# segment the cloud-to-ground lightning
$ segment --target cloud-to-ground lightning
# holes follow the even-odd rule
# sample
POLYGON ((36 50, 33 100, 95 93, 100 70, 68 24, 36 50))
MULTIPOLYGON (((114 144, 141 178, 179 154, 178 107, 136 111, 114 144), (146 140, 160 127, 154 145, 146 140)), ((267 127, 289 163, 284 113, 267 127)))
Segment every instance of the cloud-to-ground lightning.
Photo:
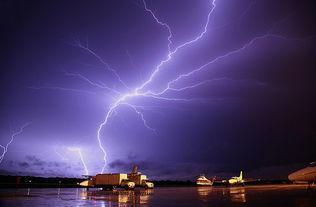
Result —
MULTIPOLYGON (((98 129, 97 136, 100 147, 104 153, 104 160, 106 165, 106 154, 101 142, 100 135, 101 130, 107 123, 113 112, 117 108, 121 105, 127 105, 134 108, 135 112, 139 114, 144 124, 147 128, 152 129, 147 123, 144 118, 144 115, 135 109, 132 104, 127 104, 126 102, 128 98, 132 98, 141 96, 146 97, 168 101, 189 101, 193 99, 183 99, 162 97, 163 94, 169 90, 180 91, 194 88, 210 82, 211 80, 202 81, 193 85, 186 86, 179 88, 174 88, 171 86, 180 80, 185 77, 189 77, 194 74, 204 69, 214 63, 229 57, 244 50, 258 41, 263 39, 272 38, 277 38, 285 40, 290 40, 280 35, 267 33, 253 38, 240 47, 232 50, 222 55, 218 56, 210 61, 199 67, 189 72, 178 75, 176 78, 168 82, 166 87, 159 92, 154 92, 146 89, 147 86, 152 82, 155 77, 160 71, 162 67, 172 59, 172 58, 179 50, 184 48, 199 41, 207 33, 211 15, 212 15, 216 7, 215 0, 210 1, 211 5, 211 8, 207 15, 207 19, 203 29, 198 35, 191 40, 185 42, 176 47, 172 51, 172 32, 170 26, 166 23, 158 19, 154 12, 150 9, 148 7, 145 0, 143 0, 145 11, 150 13, 156 23, 166 28, 169 34, 167 38, 168 42, 167 46, 168 50, 167 58, 163 59, 155 68, 147 80, 142 83, 139 87, 136 87, 134 91, 121 96, 110 107, 103 122, 101 124, 98 129)), ((248 11, 251 7, 257 1, 253 1, 247 10, 243 14, 248 11)), ((102 173, 104 169, 103 166, 102 173)))
POLYGON ((89 173, 86 163, 85 163, 81 149, 82 148, 76 147, 68 147, 67 149, 70 151, 77 152, 81 161, 82 165, 84 169, 85 175, 89 175, 89 173))
POLYGON ((7 152, 9 147, 13 142, 16 136, 20 135, 23 131, 25 127, 26 127, 31 123, 24 123, 26 124, 22 125, 18 131, 14 132, 13 133, 10 138, 9 142, 5 145, 0 145, 0 146, 3 151, 1 155, 0 156, 0 163, 2 162, 7 152))
MULTIPOLYGON (((134 107, 132 107, 132 104, 127 104, 126 102, 128 98, 132 98, 141 96, 144 97, 159 98, 162 100, 170 100, 166 98, 161 98, 147 92, 142 92, 143 89, 153 80, 155 76, 160 70, 163 65, 170 61, 175 53, 179 50, 197 41, 202 38, 207 31, 207 27, 209 23, 211 15, 215 8, 215 0, 211 0, 211 8, 207 16, 207 20, 203 30, 199 35, 191 40, 184 43, 178 46, 173 50, 171 50, 172 40, 172 33, 169 25, 159 20, 151 9, 149 9, 147 5, 145 0, 143 0, 144 8, 145 6, 145 11, 149 12, 154 19, 158 24, 163 26, 167 29, 169 34, 167 40, 168 38, 168 51, 167 58, 163 60, 157 65, 155 69, 151 74, 149 78, 145 81, 138 87, 136 87, 133 91, 120 96, 114 103, 110 105, 107 113, 106 113, 104 121, 99 125, 97 132, 97 137, 100 148, 104 154, 104 165, 101 171, 102 174, 107 163, 106 156, 106 151, 102 144, 101 139, 101 131, 108 122, 111 116, 118 107, 122 105, 127 105, 133 108, 139 116, 143 122, 147 129, 153 130, 147 123, 144 118, 144 115, 138 110, 134 107)), ((177 99, 172 99, 175 100, 177 99)))
MULTIPOLYGON (((112 117, 117 114, 119 107, 123 106, 131 108, 138 116, 146 128, 156 133, 156 130, 150 126, 142 112, 143 108, 141 106, 137 106, 129 102, 130 99, 141 97, 154 99, 164 101, 183 101, 187 102, 196 100, 198 99, 181 98, 177 98, 166 96, 168 91, 179 92, 199 87, 210 82, 218 80, 230 80, 226 78, 204 80, 190 85, 178 86, 177 85, 180 81, 191 77, 195 74, 207 69, 213 64, 219 61, 223 60, 243 51, 253 45, 260 40, 272 38, 287 40, 289 39, 277 34, 273 34, 268 31, 267 33, 256 36, 239 46, 211 59, 207 62, 200 66, 187 72, 177 74, 176 77, 171 80, 159 91, 153 91, 149 89, 150 85, 161 71, 165 65, 169 63, 179 50, 187 49, 192 45, 202 40, 209 30, 211 18, 216 8, 216 0, 208 0, 210 8, 206 16, 206 20, 201 31, 191 39, 176 46, 174 46, 172 41, 173 35, 171 27, 165 22, 160 20, 154 12, 149 7, 145 0, 143 0, 144 11, 149 13, 154 22, 165 28, 168 32, 167 41, 167 51, 166 55, 154 68, 147 79, 132 89, 125 83, 116 71, 93 50, 88 45, 84 45, 78 42, 75 45, 94 57, 103 65, 105 69, 113 74, 117 80, 124 88, 124 92, 112 88, 103 83, 95 82, 83 75, 78 73, 65 72, 67 76, 76 77, 94 87, 110 92, 113 96, 113 100, 109 106, 102 121, 97 129, 97 139, 99 147, 103 154, 103 158, 104 164, 101 171, 103 174, 107 163, 107 154, 101 139, 102 131, 112 117)), ((88 175, 88 171, 84 162, 83 159, 80 148, 70 148, 70 150, 78 152, 86 172, 88 175)), ((256 1, 254 0, 242 14, 241 18, 249 11, 256 1)))

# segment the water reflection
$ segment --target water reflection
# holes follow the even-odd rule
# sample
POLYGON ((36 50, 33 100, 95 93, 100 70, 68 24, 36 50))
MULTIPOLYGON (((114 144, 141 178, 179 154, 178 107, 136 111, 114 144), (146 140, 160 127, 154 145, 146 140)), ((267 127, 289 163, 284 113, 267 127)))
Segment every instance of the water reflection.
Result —
POLYGON ((202 187, 197 187, 197 191, 199 198, 201 201, 206 202, 211 199, 215 196, 217 198, 219 197, 228 198, 233 202, 242 202, 242 203, 246 202, 246 191, 244 187, 236 187, 222 188, 202 187))
POLYGON ((207 202, 210 195, 211 195, 213 189, 214 188, 205 186, 203 187, 197 187, 197 191, 199 198, 202 202, 207 202))
POLYGON ((316 207, 316 192, 315 187, 307 192, 306 186, 292 185, 271 185, 269 186, 249 186, 243 187, 239 186, 229 187, 221 187, 217 186, 211 187, 189 187, 175 188, 171 187, 165 188, 157 188, 153 190, 136 189, 133 191, 117 190, 119 191, 98 191, 94 188, 87 192, 80 188, 72 189, 74 188, 43 188, 32 188, 10 189, 0 188, 0 206, 6 207, 19 206, 73 206, 82 207, 93 206, 97 207, 132 206, 163 206, 167 205, 172 206, 229 206, 244 205, 248 202, 248 206, 265 206, 268 202, 271 207, 287 206, 304 207, 316 207))
POLYGON ((106 206, 111 206, 112 204, 116 204, 119 206, 129 206, 132 204, 147 204, 153 194, 153 189, 141 189, 137 190, 126 190, 104 191, 81 191, 80 195, 81 199, 86 200, 92 200, 96 201, 101 202, 106 206))
POLYGON ((232 187, 228 189, 230 190, 229 191, 230 197, 232 202, 244 202, 242 203, 246 202, 246 192, 244 187, 232 187))
POLYGON ((212 187, 197 187, 197 191, 199 196, 202 197, 208 196, 208 195, 212 193, 212 187))

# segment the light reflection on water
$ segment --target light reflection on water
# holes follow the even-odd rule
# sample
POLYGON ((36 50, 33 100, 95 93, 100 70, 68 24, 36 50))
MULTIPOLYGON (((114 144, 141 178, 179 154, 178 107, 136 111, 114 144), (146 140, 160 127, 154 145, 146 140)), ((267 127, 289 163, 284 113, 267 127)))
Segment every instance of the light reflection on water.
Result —
POLYGON ((97 189, 90 189, 89 191, 79 188, 68 188, 18 189, 0 189, 0 206, 25 206, 29 207, 42 206, 72 206, 83 207, 87 206, 106 207, 119 206, 117 207, 140 206, 218 206, 233 206, 247 204, 247 206, 268 207, 290 206, 295 207, 316 207, 316 189, 307 192, 305 187, 291 186, 278 186, 274 185, 269 187, 265 186, 229 187, 168 187, 151 189, 145 190, 145 189, 106 191, 101 191, 97 189))
POLYGON ((238 187, 218 188, 210 187, 204 186, 206 187, 197 187, 197 190, 200 200, 204 202, 209 200, 212 196, 212 195, 215 196, 226 198, 224 199, 228 198, 233 202, 238 202, 245 203, 246 201, 246 192, 245 187, 238 187), (217 192, 216 194, 216 191, 221 191, 221 193, 217 192))
POLYGON ((96 189, 91 189, 88 191, 85 189, 80 188, 75 189, 63 188, 36 189, 29 188, 25 189, 0 189, 0 206, 69 206, 93 206, 108 207, 115 206, 122 207, 133 206, 137 204, 147 204, 155 191, 152 189, 119 190, 109 191, 103 191, 96 189))
POLYGON ((230 197, 232 202, 240 202, 245 203, 246 201, 246 194, 245 187, 232 187, 228 189, 230 190, 229 191, 230 197))
POLYGON ((112 203, 116 203, 121 204, 118 206, 127 206, 125 205, 121 205, 125 203, 134 204, 145 204, 149 202, 151 197, 153 194, 154 190, 152 189, 148 189, 144 190, 143 189, 139 190, 125 190, 105 191, 90 191, 82 190, 80 193, 80 199, 84 200, 88 200, 103 201, 102 204, 105 201, 109 202, 108 203, 110 207, 112 203))

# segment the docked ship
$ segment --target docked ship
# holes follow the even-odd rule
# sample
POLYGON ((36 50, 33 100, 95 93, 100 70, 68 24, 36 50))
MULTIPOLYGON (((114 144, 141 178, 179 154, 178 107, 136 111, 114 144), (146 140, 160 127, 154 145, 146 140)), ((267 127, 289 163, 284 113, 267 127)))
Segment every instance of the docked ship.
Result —
POLYGON ((213 185, 213 181, 212 181, 208 179, 203 175, 201 175, 197 178, 196 183, 198 186, 211 186, 213 185))

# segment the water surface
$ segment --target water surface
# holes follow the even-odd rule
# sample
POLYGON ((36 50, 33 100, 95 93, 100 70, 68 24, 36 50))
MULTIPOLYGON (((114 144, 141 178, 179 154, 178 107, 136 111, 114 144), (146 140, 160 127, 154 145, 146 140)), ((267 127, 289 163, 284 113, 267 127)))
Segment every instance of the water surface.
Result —
POLYGON ((120 206, 246 206, 283 207, 287 206, 298 207, 316 207, 316 188, 308 189, 303 185, 271 185, 269 186, 223 187, 167 187, 151 189, 137 189, 130 191, 123 190, 109 191, 101 191, 97 189, 90 189, 89 191, 79 188, 53 188, 31 189, 0 189, 0 206, 26 206, 30 207, 39 206, 76 206, 80 207, 87 206, 105 207, 120 206))

